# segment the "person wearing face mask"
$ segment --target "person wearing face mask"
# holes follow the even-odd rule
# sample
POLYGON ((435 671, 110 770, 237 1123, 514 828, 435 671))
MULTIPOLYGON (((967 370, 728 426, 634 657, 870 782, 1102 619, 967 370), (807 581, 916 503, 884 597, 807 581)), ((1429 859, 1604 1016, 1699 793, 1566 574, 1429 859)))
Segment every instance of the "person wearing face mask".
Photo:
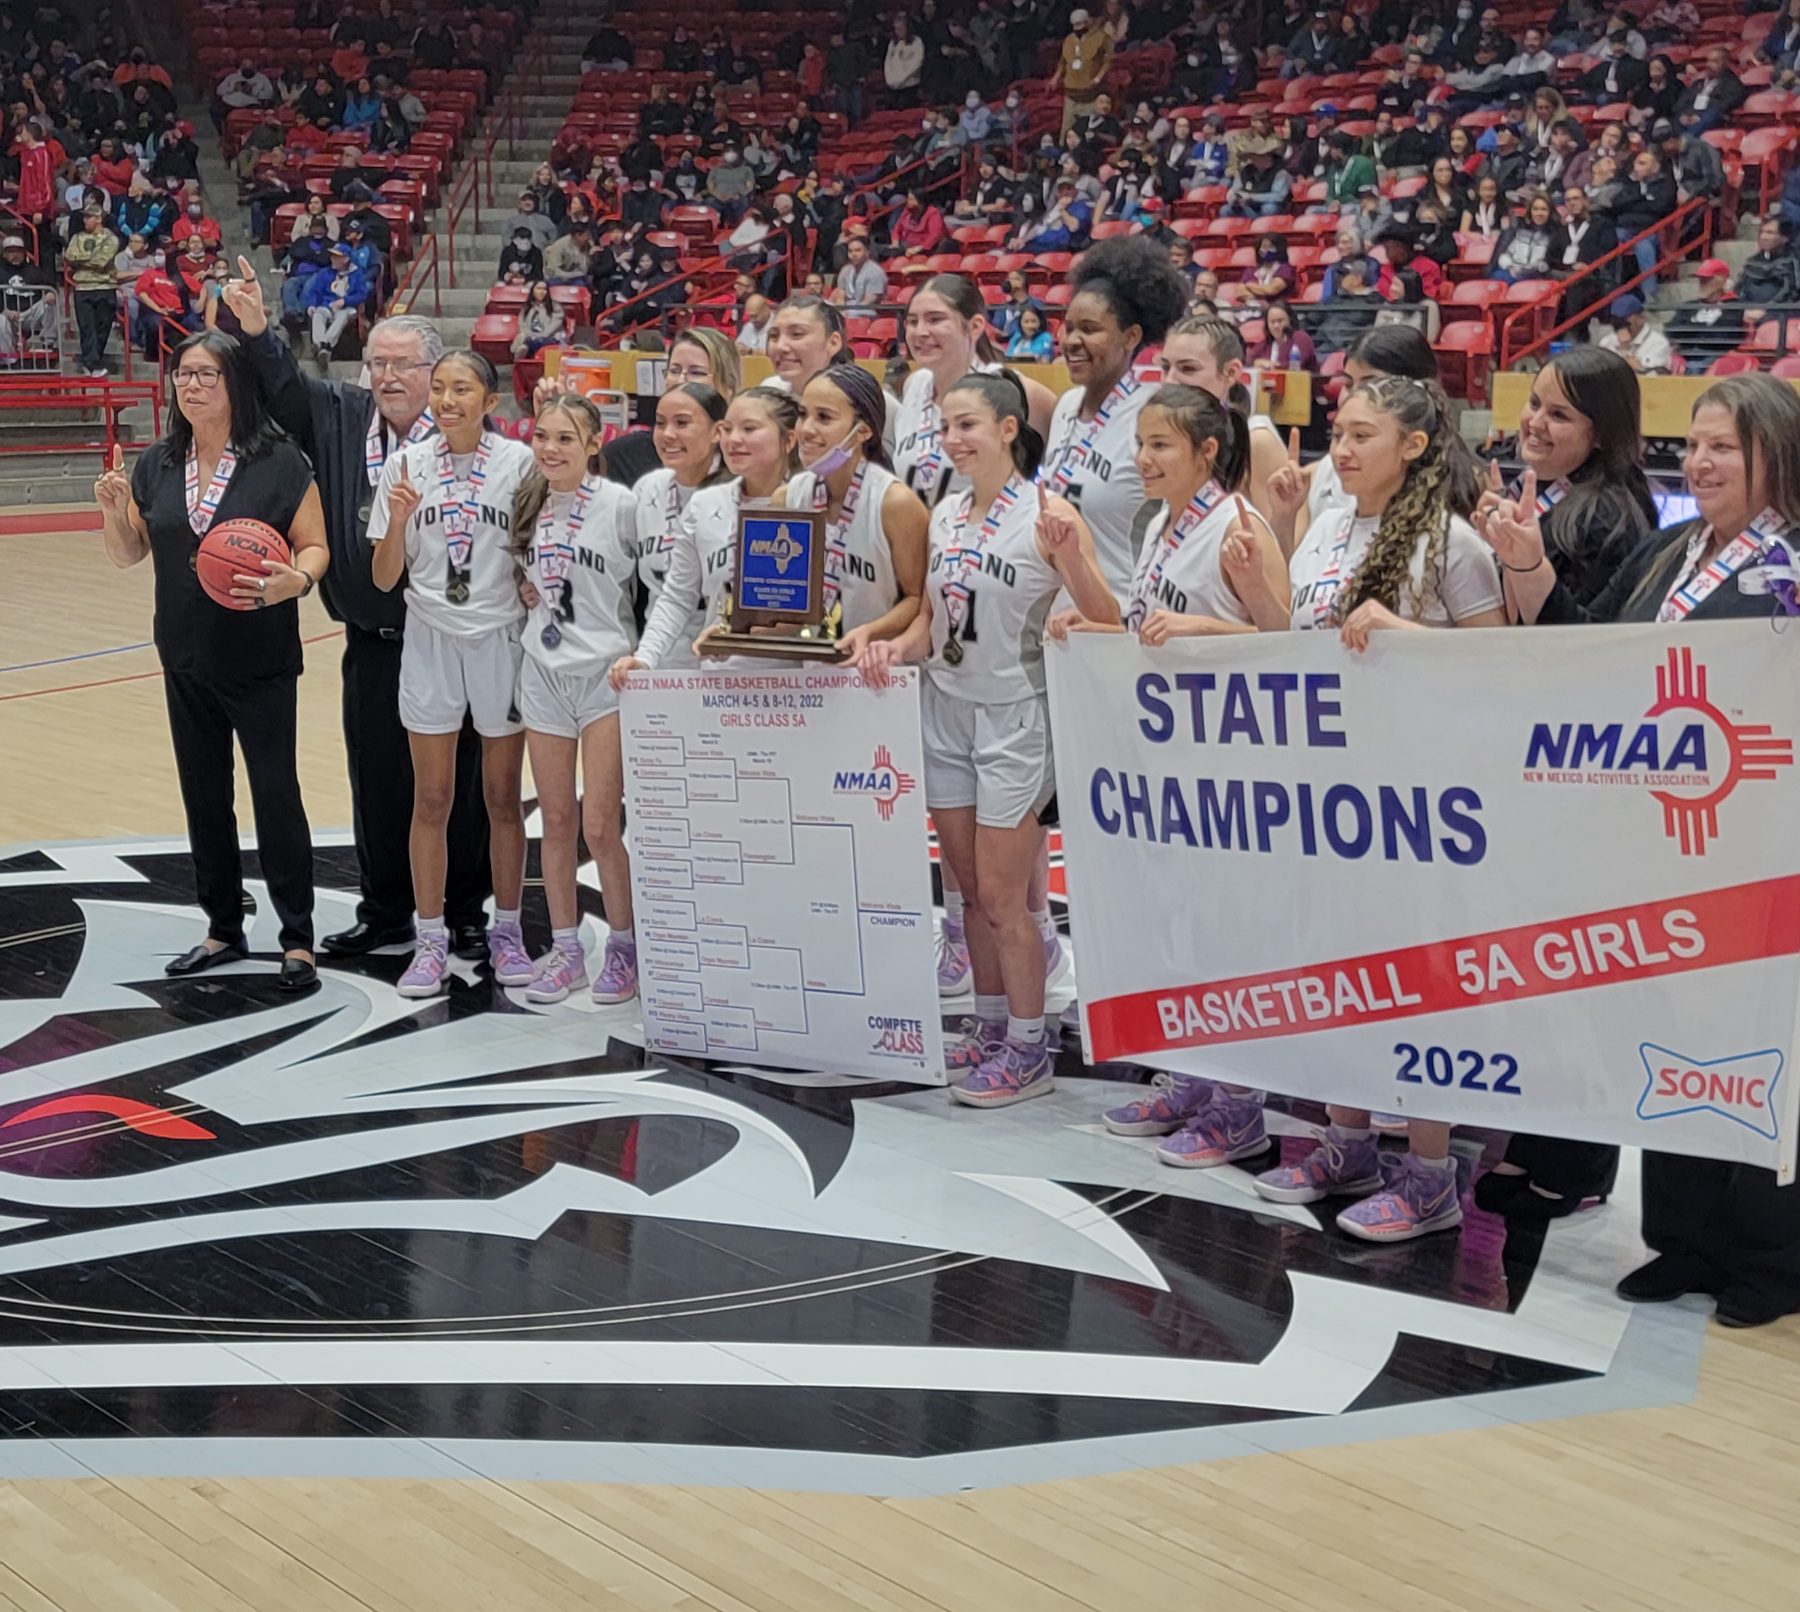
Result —
POLYGON ((1082 6, 1070 12, 1068 33, 1063 42, 1057 66, 1050 79, 1050 88, 1063 90, 1064 98, 1061 132, 1066 134, 1081 119, 1091 113, 1101 85, 1105 83, 1113 62, 1114 46, 1111 37, 1102 29, 1096 28, 1088 11, 1082 6))
MULTIPOLYGON (((366 386, 308 377, 270 326, 263 294, 248 259, 238 259, 239 276, 221 294, 243 330, 242 351, 261 404, 311 458, 322 499, 332 561, 320 590, 329 615, 344 625, 342 721, 349 774, 360 895, 354 924, 322 939, 326 951, 353 956, 413 940, 409 841, 414 780, 410 754, 399 714, 400 662, 406 622, 405 598, 374 586, 367 532, 377 483, 388 460, 399 448, 428 440, 435 428, 427 407, 433 365, 444 349, 438 330, 424 318, 405 316, 377 321, 365 341, 366 386)), ((485 957, 485 903, 491 892, 487 822, 480 783, 480 745, 468 726, 457 748, 454 803, 448 834, 447 914, 453 947, 463 957, 485 957)))
POLYGON ((972 151, 977 162, 982 161, 986 143, 993 133, 994 115, 983 102, 979 90, 970 90, 965 97, 964 104, 959 114, 955 134, 957 144, 972 151))

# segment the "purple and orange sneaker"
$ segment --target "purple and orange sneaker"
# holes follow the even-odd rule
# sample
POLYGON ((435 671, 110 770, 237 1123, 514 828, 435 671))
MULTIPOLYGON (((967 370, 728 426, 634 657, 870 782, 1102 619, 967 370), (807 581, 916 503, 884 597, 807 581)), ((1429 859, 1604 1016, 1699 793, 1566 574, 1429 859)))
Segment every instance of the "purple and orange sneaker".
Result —
POLYGON ((1330 1131, 1312 1152, 1296 1164, 1274 1168, 1255 1177, 1253 1184, 1259 1196, 1277 1203, 1308 1204, 1333 1196, 1362 1196, 1379 1190, 1383 1183, 1376 1144, 1373 1139, 1346 1139, 1330 1131))
POLYGON ((1182 1168, 1215 1168, 1264 1152, 1268 1146, 1262 1101, 1220 1091, 1181 1128, 1155 1150, 1160 1163, 1182 1168))
POLYGON ((428 998, 441 994, 448 969, 448 933, 442 930, 419 933, 413 958, 397 984, 398 994, 410 998, 428 998))
POLYGON ((945 1041, 946 1066, 949 1071, 972 1070, 997 1053, 1005 1038, 1004 1022, 985 1023, 972 1015, 962 1017, 945 1041))
POLYGON ((937 940, 937 979, 940 996, 955 996, 968 987, 971 966, 963 922, 945 915, 937 940))
POLYGON ((1054 1090, 1053 1058, 1042 1043, 1026 1043, 1007 1038, 976 1069, 951 1086, 951 1095, 957 1101, 980 1108, 1004 1107, 1054 1090))
POLYGON ((538 961, 536 975, 524 993, 525 1000, 534 1003, 557 1003, 566 999, 572 992, 588 984, 584 950, 577 941, 571 949, 557 943, 538 961))
POLYGON ((488 930, 487 941, 488 955, 494 979, 502 985, 528 985, 536 978, 536 969, 525 947, 521 929, 517 924, 495 924, 488 930))
POLYGON ((1341 1231, 1371 1242, 1388 1243, 1404 1241, 1461 1224, 1462 1216, 1455 1162, 1443 1167, 1428 1165, 1410 1153, 1380 1158, 1383 1189, 1335 1217, 1341 1231))
POLYGON ((1164 1071, 1156 1073, 1144 1095, 1128 1103, 1104 1111, 1103 1121, 1108 1131, 1121 1136, 1165 1136, 1180 1129, 1211 1100, 1216 1088, 1211 1080, 1164 1071))
POLYGON ((602 1005, 614 1005, 631 1000, 638 993, 638 967, 635 944, 610 937, 606 943, 602 969, 594 981, 591 996, 592 1002, 602 1005))

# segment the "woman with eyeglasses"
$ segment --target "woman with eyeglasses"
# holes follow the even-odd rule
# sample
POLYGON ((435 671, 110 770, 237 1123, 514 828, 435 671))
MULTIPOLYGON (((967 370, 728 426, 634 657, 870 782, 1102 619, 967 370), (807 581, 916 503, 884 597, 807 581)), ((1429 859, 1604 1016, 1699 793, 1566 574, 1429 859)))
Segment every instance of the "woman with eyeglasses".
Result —
POLYGON ((243 888, 234 800, 234 741, 242 748, 255 812, 259 862, 280 927, 280 987, 299 992, 314 988, 312 845, 297 773, 297 684, 303 665, 297 601, 312 593, 329 562, 322 503, 304 454, 258 409, 235 339, 210 330, 191 336, 176 349, 172 370, 174 401, 167 433, 143 453, 128 480, 120 448, 95 486, 107 556, 123 568, 151 558, 155 577, 155 636, 194 864, 197 898, 208 920, 208 938, 165 966, 168 975, 187 976, 246 958, 243 888), (267 561, 236 576, 238 608, 223 607, 204 593, 194 566, 201 540, 218 520, 256 520, 287 538, 292 563, 267 561))
POLYGON ((665 390, 672 390, 692 382, 709 387, 729 403, 742 387, 740 354, 734 342, 722 332, 708 327, 691 327, 675 337, 670 346, 665 366, 665 390))

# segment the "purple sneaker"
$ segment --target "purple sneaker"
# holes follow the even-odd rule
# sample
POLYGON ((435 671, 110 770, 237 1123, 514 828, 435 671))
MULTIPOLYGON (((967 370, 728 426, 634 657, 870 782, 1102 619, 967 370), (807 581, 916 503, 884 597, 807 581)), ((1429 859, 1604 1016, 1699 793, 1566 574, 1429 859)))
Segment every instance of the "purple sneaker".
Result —
POLYGON ((594 981, 591 996, 593 1002, 602 1005, 612 1005, 626 1002, 638 994, 638 970, 635 945, 609 937, 606 943, 602 969, 594 981))
POLYGON ((528 985, 536 978, 536 969, 525 947, 521 930, 517 924, 495 924, 488 930, 487 941, 488 955, 494 979, 502 985, 528 985))
POLYGON ((940 996, 958 995, 968 987, 971 966, 963 921, 952 919, 946 914, 939 933, 937 944, 937 977, 940 996))
POLYGON ((1145 1095, 1126 1104, 1104 1111, 1103 1121, 1108 1131, 1121 1136, 1163 1136, 1181 1129, 1213 1096, 1215 1089, 1213 1081, 1164 1071, 1155 1074, 1145 1095))
POLYGON ((997 1052, 1005 1038, 1005 1023, 983 1023, 970 1014, 961 1018, 945 1044, 946 1064, 948 1070, 973 1070, 997 1052))
POLYGON ((1456 1168, 1429 1166, 1409 1153, 1380 1159, 1383 1189, 1336 1216, 1338 1228, 1349 1234, 1371 1242, 1388 1243, 1404 1241, 1459 1225, 1462 1219, 1456 1168))
POLYGON ((410 963, 397 985, 398 994, 411 998, 428 998, 441 994, 448 969, 448 933, 441 930, 434 932, 422 932, 417 939, 416 948, 410 963))
POLYGON ((1156 1149, 1160 1163, 1182 1168, 1215 1168, 1265 1151, 1268 1145, 1262 1103, 1254 1098, 1236 1096, 1220 1091, 1179 1130, 1156 1149))
POLYGON ((557 943, 538 961, 536 976, 524 992, 525 1000, 534 1003, 557 1003, 566 999, 572 992, 586 985, 587 977, 584 951, 577 941, 571 951, 557 943))
POLYGON ((1252 1183, 1260 1197, 1279 1203, 1307 1204, 1332 1196, 1364 1195, 1381 1189, 1382 1180, 1376 1144, 1372 1138, 1351 1140, 1335 1137, 1329 1132, 1315 1149, 1297 1164, 1272 1169, 1257 1176, 1252 1183))
POLYGON ((1053 1060, 1048 1050, 1040 1043, 1024 1043, 1007 1038, 979 1066, 950 1088, 953 1099, 968 1105, 984 1108, 1004 1107, 1054 1090, 1053 1060))

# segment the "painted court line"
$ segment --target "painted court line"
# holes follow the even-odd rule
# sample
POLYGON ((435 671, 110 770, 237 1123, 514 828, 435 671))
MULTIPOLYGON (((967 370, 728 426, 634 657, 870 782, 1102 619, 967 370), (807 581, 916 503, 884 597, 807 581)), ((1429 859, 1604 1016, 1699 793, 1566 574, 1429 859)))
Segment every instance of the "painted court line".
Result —
MULTIPOLYGON (((73 684, 0 695, 0 703, 17 700, 111 686, 162 677, 162 672, 160 668, 155 670, 73 684)), ((335 631, 301 639, 303 644, 309 645, 341 637, 341 630, 335 631)), ((149 646, 123 646, 136 649, 149 646)), ((24 668, 0 668, 0 670, 15 670, 24 668)), ((106 655, 117 651, 97 652, 106 655)), ((44 662, 39 664, 58 664, 58 662, 44 662)), ((87 657, 69 657, 76 660, 87 657)))

